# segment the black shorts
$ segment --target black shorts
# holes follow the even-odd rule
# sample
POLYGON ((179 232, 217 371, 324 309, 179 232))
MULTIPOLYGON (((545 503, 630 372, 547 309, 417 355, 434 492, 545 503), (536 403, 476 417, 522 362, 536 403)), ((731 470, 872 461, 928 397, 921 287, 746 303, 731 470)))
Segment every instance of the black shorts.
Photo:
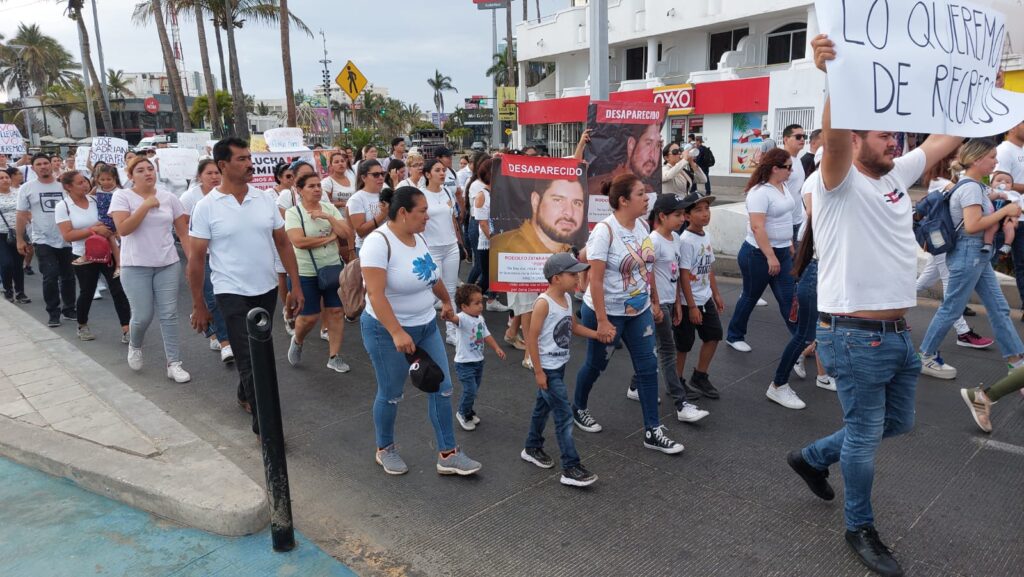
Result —
POLYGON ((695 333, 700 336, 702 342, 722 341, 724 335, 720 317, 713 299, 709 299, 704 305, 699 307, 702 313, 703 321, 701 325, 695 325, 690 322, 688 310, 684 305, 682 319, 679 325, 672 327, 677 351, 687 353, 691 351, 695 338, 695 333))

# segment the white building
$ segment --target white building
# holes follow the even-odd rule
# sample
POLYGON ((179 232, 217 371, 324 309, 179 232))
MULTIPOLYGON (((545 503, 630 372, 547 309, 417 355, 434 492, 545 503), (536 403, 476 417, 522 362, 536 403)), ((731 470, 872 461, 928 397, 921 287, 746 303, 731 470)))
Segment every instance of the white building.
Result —
MULTIPOLYGON (((701 133, 719 161, 710 173, 717 176, 742 175, 752 169, 744 161, 749 140, 766 130, 777 138, 786 124, 799 123, 808 131, 819 127, 826 77, 814 68, 809 41, 819 32, 812 0, 609 0, 609 73, 611 100, 677 103, 664 130, 664 140, 683 140, 688 132, 701 133)), ((573 6, 538 20, 517 26, 520 88, 525 84, 527 62, 555 62, 555 72, 536 84, 519 89, 519 120, 525 142, 547 141, 552 154, 570 155, 582 129, 589 95, 589 41, 587 0, 573 0, 573 6)), ((1014 0, 981 0, 1002 9, 1011 23, 1023 12, 1014 0)), ((1010 44, 1020 48, 1023 31, 1018 28, 1010 44)))
MULTIPOLYGON (((127 72, 122 75, 128 80, 130 89, 137 97, 144 98, 155 94, 170 94, 170 84, 166 72, 127 72)), ((185 96, 197 97, 205 93, 205 83, 201 72, 191 71, 182 71, 183 82, 182 89, 185 96)), ((216 88, 216 78, 214 82, 216 88)))

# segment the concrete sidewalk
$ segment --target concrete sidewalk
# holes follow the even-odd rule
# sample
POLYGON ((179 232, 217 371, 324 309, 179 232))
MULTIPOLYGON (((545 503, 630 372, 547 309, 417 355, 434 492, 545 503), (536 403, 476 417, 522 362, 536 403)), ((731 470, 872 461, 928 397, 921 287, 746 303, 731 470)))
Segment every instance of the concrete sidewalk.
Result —
POLYGON ((243 535, 257 532, 269 523, 269 512, 264 489, 216 450, 68 342, 17 307, 5 301, 0 306, 0 455, 58 477, 64 477, 84 488, 185 525, 224 535, 243 535))
POLYGON ((273 553, 268 529, 247 537, 223 537, 188 528, 179 527, 116 502, 80 489, 67 480, 58 479, 0 458, 0 502, 4 503, 0 537, 0 575, 11 577, 79 577, 85 575, 139 577, 243 577, 281 575, 312 577, 355 577, 353 573, 300 535, 296 535, 296 548, 287 553, 273 553))

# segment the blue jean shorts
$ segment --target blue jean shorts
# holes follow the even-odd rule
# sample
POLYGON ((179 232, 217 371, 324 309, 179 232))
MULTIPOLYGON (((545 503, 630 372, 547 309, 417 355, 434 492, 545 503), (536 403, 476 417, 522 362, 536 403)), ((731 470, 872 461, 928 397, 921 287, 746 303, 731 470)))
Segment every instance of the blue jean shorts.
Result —
POLYGON ((300 285, 305 301, 302 311, 300 312, 300 316, 320 314, 321 308, 321 298, 325 308, 340 308, 342 305, 341 300, 336 291, 322 291, 319 287, 318 278, 315 276, 300 276, 300 285))

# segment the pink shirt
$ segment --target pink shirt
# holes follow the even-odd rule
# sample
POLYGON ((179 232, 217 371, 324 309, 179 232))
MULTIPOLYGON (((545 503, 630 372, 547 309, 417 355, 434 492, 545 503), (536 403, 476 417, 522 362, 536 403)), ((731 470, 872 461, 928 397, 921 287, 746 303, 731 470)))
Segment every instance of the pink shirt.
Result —
MULTIPOLYGON (((179 199, 171 193, 159 190, 156 193, 160 206, 149 211, 134 232, 121 238, 121 266, 163 267, 178 262, 179 258, 172 233, 174 220, 186 213, 179 199)), ((131 189, 120 189, 114 192, 110 204, 109 213, 120 212, 134 213, 145 200, 131 189)))

